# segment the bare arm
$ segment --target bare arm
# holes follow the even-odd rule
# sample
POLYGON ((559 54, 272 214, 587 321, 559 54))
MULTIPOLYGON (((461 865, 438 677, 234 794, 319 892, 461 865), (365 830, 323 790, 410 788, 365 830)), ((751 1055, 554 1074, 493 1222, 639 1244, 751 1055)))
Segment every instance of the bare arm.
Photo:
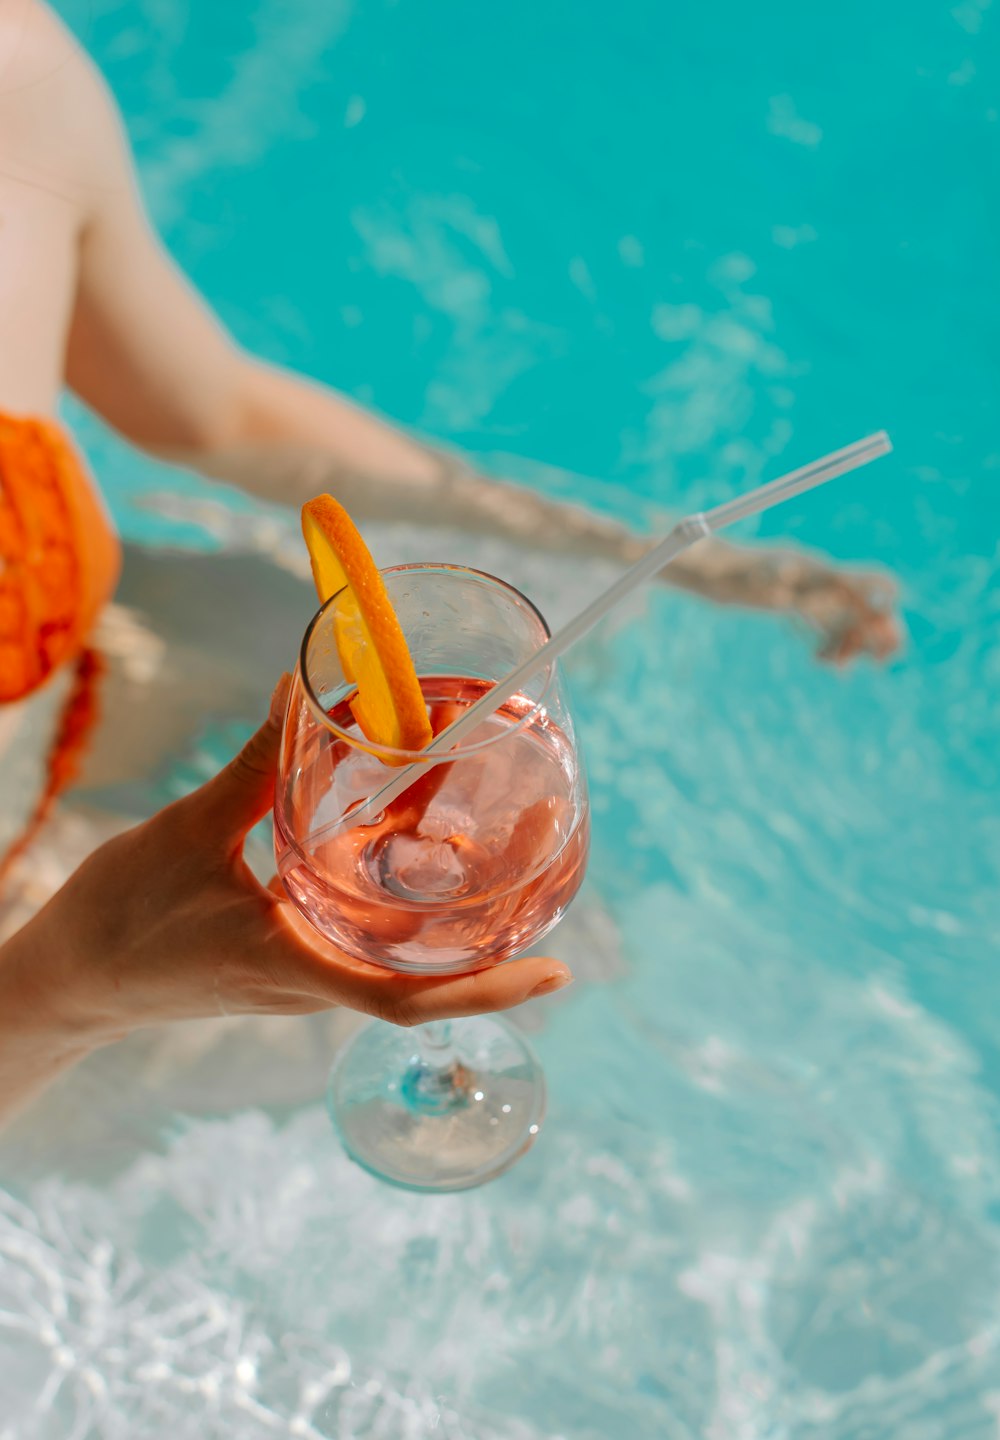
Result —
POLYGON ((90 166, 89 203, 81 230, 79 286, 68 340, 67 373, 70 386, 114 427, 138 445, 268 499, 297 505, 322 489, 333 489, 349 508, 364 516, 388 515, 418 523, 447 521, 471 530, 491 529, 512 539, 557 550, 583 547, 583 553, 626 559, 632 539, 622 527, 514 486, 488 481, 458 461, 398 432, 331 390, 250 357, 236 345, 168 256, 145 217, 122 124, 106 85, 85 57, 77 54, 76 104, 85 98, 90 166))
POLYGON ((419 475, 430 470, 432 461, 423 449, 335 393, 253 360, 237 346, 164 250, 145 216, 120 118, 104 82, 85 57, 78 53, 77 99, 85 98, 90 182, 79 247, 79 280, 67 347, 67 378, 72 388, 119 431, 136 444, 167 457, 195 461, 242 446, 262 446, 289 441, 319 450, 336 462, 369 471, 419 475))
POLYGON ((564 986, 572 977, 566 966, 546 957, 521 958, 471 975, 414 977, 354 959, 324 942, 297 912, 277 882, 265 890, 242 861, 245 834, 271 808, 286 691, 283 683, 275 692, 268 720, 231 763, 205 786, 96 850, 36 917, 0 948, 0 1125, 60 1074, 92 1051, 144 1026, 179 1020, 241 1014, 305 1014, 342 1005, 404 1025, 507 1008, 564 986))
MULTIPOLYGON (((604 560, 621 565, 632 565, 653 542, 590 510, 504 481, 484 478, 458 458, 442 452, 427 452, 433 463, 430 473, 403 477, 391 472, 374 477, 337 463, 320 451, 284 445, 227 450, 199 458, 198 469, 269 500, 303 500, 324 490, 335 493, 353 515, 363 520, 442 524, 472 534, 492 533, 530 551, 604 560)), ((789 548, 741 546, 710 537, 677 558, 660 576, 665 583, 720 604, 778 612, 801 620, 818 635, 820 659, 841 664, 864 652, 885 659, 898 648, 901 634, 892 610, 897 588, 888 577, 876 572, 838 570, 823 556, 789 548)))
POLYGON ((58 1008, 51 991, 38 982, 58 959, 50 939, 41 937, 36 926, 28 925, 0 946, 0 1126, 31 1102, 62 1073, 78 1063, 96 1048, 97 1043, 58 1008))
MULTIPOLYGON (((484 478, 461 461, 416 441, 323 386, 255 360, 238 347, 171 261, 145 219, 120 118, 101 79, 82 55, 87 70, 94 199, 81 231, 79 288, 68 344, 68 379, 77 393, 134 443, 269 499, 294 504, 328 488, 362 519, 382 516, 493 533, 530 548, 630 562, 647 544, 619 524, 521 487, 484 478)), ((840 575, 822 560, 793 552, 761 551, 706 540, 664 573, 665 582, 720 602, 795 613, 819 629, 824 657, 843 660, 863 650, 884 656, 898 644, 897 630, 885 611, 890 588, 878 576, 840 575)))

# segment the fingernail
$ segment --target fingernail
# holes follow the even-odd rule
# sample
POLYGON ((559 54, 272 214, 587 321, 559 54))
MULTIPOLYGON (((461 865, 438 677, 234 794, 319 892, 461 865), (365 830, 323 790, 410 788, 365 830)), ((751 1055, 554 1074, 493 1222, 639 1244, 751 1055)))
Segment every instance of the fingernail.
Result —
POLYGON ((284 672, 275 687, 271 697, 269 709, 269 720, 273 723, 279 722, 283 717, 291 681, 290 673, 284 672))
POLYGON ((534 998, 546 995, 566 987, 573 981, 573 975, 566 970, 552 973, 540 982, 529 994, 528 998, 534 998))

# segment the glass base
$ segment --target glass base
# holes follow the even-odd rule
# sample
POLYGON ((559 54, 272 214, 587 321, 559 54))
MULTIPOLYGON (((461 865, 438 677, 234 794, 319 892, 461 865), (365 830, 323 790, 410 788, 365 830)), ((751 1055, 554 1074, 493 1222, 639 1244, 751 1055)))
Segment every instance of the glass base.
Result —
POLYGON ((392 1184, 419 1191, 457 1191, 481 1184, 504 1172, 532 1145, 539 1132, 545 1111, 545 1084, 541 1067, 526 1042, 512 1026, 493 1015, 407 1030, 376 1021, 360 1030, 340 1054, 331 1073, 327 1094, 328 1109, 349 1156, 369 1172, 392 1184))

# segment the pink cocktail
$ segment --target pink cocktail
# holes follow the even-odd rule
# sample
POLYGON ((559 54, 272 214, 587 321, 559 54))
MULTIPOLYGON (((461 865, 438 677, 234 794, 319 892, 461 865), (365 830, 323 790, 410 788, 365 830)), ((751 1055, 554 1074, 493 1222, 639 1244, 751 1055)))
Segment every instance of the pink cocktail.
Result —
MULTIPOLYGON (((275 809, 275 842, 279 872, 290 897, 321 934, 358 958, 412 974, 455 974, 498 964, 532 945, 555 924, 579 888, 586 862, 589 830, 586 790, 569 715, 553 665, 449 750, 424 767, 414 783, 376 815, 367 804, 412 756, 366 741, 350 714, 353 687, 341 669, 336 642, 339 597, 332 598, 308 629, 289 701, 275 809)), ((352 1157, 387 1180, 421 1189, 461 1189, 500 1173, 533 1141, 544 1113, 544 1084, 539 1066, 519 1033, 494 1016, 405 1030, 376 1023, 359 1032, 333 1067, 329 1095, 331 1111, 352 1157)), ((419 565, 382 572, 407 639, 436 735, 544 642, 548 632, 538 612, 515 590, 492 577, 459 567, 419 565)))

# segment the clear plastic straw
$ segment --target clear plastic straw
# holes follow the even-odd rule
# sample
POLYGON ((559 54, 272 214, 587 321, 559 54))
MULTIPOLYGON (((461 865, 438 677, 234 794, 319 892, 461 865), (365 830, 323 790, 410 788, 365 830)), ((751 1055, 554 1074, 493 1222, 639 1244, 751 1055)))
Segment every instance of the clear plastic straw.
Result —
MULTIPOLYGON (((465 711, 460 718, 438 734, 422 754, 440 758, 515 694, 540 670, 549 665, 586 634, 623 599, 654 576, 697 541, 751 515, 762 512, 889 453, 892 447, 887 432, 880 431, 719 506, 683 518, 667 535, 603 593, 465 711)), ((349 815, 350 824, 366 823, 408 788, 426 769, 423 759, 399 770, 395 777, 349 815)))

